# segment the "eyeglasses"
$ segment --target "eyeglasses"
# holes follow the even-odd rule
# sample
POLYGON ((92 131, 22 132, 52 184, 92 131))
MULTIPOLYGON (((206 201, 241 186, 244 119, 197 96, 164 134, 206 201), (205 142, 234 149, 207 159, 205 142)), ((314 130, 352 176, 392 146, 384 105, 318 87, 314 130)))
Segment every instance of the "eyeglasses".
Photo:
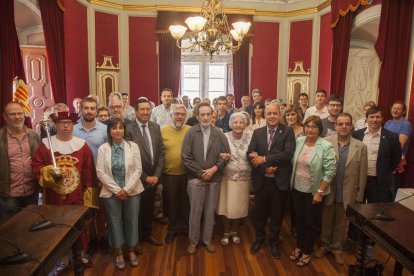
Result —
POLYGON ((114 109, 112 110, 117 109, 121 109, 124 107, 121 105, 113 105, 109 107, 111 108, 109 109, 114 109))
POLYGON ((339 122, 341 123, 336 123, 336 125, 341 127, 344 126, 351 126, 352 124, 348 122, 339 122))
POLYGON ((7 113, 8 116, 13 117, 20 117, 24 115, 24 112, 14 112, 12 113, 7 113))
POLYGON ((305 129, 317 129, 320 128, 316 125, 305 125, 305 129))

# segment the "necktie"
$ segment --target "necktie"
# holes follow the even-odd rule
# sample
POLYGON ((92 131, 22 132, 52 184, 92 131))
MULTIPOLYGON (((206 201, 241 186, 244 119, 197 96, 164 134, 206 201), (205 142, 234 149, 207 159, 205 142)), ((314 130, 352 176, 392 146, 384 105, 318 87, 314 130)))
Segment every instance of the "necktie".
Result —
POLYGON ((275 132, 275 130, 269 130, 268 145, 268 150, 270 150, 273 140, 275 132))
POLYGON ((150 152, 151 159, 151 163, 153 163, 153 156, 151 150, 150 144, 149 141, 148 136, 145 130, 146 125, 142 125, 142 132, 144 140, 145 146, 147 148, 148 152, 150 152))

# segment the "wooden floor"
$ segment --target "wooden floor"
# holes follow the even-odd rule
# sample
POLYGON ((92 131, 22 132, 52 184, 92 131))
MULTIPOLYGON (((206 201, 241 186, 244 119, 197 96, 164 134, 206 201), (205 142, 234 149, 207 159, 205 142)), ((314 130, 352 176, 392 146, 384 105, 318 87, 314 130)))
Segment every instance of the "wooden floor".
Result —
MULTIPOLYGON (((85 270, 85 275, 195 275, 199 276, 204 275, 302 275, 348 275, 348 265, 355 262, 353 249, 347 249, 344 253, 347 265, 337 265, 331 255, 320 259, 314 258, 307 267, 299 268, 287 258, 295 246, 295 241, 289 233, 290 226, 286 218, 282 228, 284 240, 280 246, 282 256, 280 260, 273 259, 267 244, 255 255, 250 254, 250 247, 254 240, 254 229, 250 220, 246 219, 240 227, 240 234, 242 243, 238 245, 230 244, 224 248, 220 243, 223 228, 220 218, 217 218, 214 234, 214 243, 217 249, 216 253, 211 254, 202 248, 198 248, 196 254, 191 256, 186 253, 186 249, 189 239, 185 236, 178 236, 173 243, 159 247, 148 244, 143 244, 143 255, 139 256, 140 266, 134 268, 127 264, 126 270, 118 271, 115 266, 114 257, 112 253, 105 254, 98 251, 93 257, 94 266, 85 270)), ((154 222, 154 235, 164 239, 166 234, 166 226, 154 222)), ((389 256, 377 246, 376 251, 379 262, 385 263, 389 256)), ((386 265, 383 275, 392 275, 394 260, 390 259, 386 265)), ((73 275, 71 271, 66 271, 63 275, 73 275)), ((403 275, 409 275, 405 269, 403 275)))

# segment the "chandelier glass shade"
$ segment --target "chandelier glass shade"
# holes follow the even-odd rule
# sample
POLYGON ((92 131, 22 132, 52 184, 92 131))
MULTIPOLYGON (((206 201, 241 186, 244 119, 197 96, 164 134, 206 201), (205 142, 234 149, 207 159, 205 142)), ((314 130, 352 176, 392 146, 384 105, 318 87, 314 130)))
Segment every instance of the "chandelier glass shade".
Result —
POLYGON ((247 34, 250 28, 251 24, 250 22, 236 22, 232 24, 233 29, 230 29, 228 24, 227 17, 223 10, 222 4, 222 0, 204 0, 200 16, 189 17, 184 21, 188 27, 180 25, 170 25, 169 30, 173 38, 176 39, 176 43, 177 47, 183 50, 187 50, 199 52, 203 52, 210 55, 211 60, 214 54, 218 54, 222 51, 229 52, 236 52, 241 47, 244 36, 247 34), (182 46, 180 41, 184 39, 189 39, 189 46, 182 46))

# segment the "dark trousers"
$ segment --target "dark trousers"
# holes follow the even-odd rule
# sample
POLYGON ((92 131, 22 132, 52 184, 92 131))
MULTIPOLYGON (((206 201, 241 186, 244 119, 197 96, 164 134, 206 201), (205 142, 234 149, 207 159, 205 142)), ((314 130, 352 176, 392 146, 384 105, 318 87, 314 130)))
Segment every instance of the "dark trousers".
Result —
POLYGON ((391 188, 390 186, 392 196, 391 200, 394 201, 395 201, 396 196, 399 188, 400 188, 402 180, 402 173, 400 173, 396 172, 396 173, 392 175, 392 179, 391 188))
POLYGON ((388 186, 384 187, 378 184, 377 177, 369 176, 368 175, 366 185, 364 193, 364 201, 365 203, 365 199, 368 203, 381 203, 390 202, 392 201, 392 197, 391 190, 388 186))
POLYGON ((156 186, 150 188, 146 188, 141 194, 140 206, 139 219, 139 234, 140 240, 141 240, 151 235, 152 229, 152 222, 153 218, 154 204, 156 192, 156 186))
POLYGON ((270 246, 275 246, 279 241, 279 234, 281 229, 282 221, 288 195, 288 190, 284 191, 279 189, 274 182, 274 180, 266 177, 262 185, 255 194, 255 205, 253 217, 254 217, 254 224, 256 232, 256 241, 260 243, 264 243, 266 236, 265 229, 268 218, 270 215, 270 222, 269 226, 270 230, 269 242, 270 246))
POLYGON ((321 220, 322 215, 323 203, 313 204, 313 197, 312 193, 304 193, 293 189, 292 193, 292 197, 296 219, 297 247, 302 250, 304 254, 308 255, 312 254, 314 245, 318 236, 320 232, 321 220))
POLYGON ((190 211, 190 206, 189 199, 187 191, 187 175, 178 175, 162 174, 163 192, 165 211, 167 215, 169 222, 168 229, 167 231, 171 233, 184 232, 188 232, 189 215, 190 211))
POLYGON ((4 222, 19 212, 20 212, 20 209, 15 207, 25 208, 27 206, 31 204, 35 204, 36 205, 38 204, 39 194, 40 193, 36 192, 32 194, 27 196, 19 197, 6 197, 0 196, 0 224, 4 222))

